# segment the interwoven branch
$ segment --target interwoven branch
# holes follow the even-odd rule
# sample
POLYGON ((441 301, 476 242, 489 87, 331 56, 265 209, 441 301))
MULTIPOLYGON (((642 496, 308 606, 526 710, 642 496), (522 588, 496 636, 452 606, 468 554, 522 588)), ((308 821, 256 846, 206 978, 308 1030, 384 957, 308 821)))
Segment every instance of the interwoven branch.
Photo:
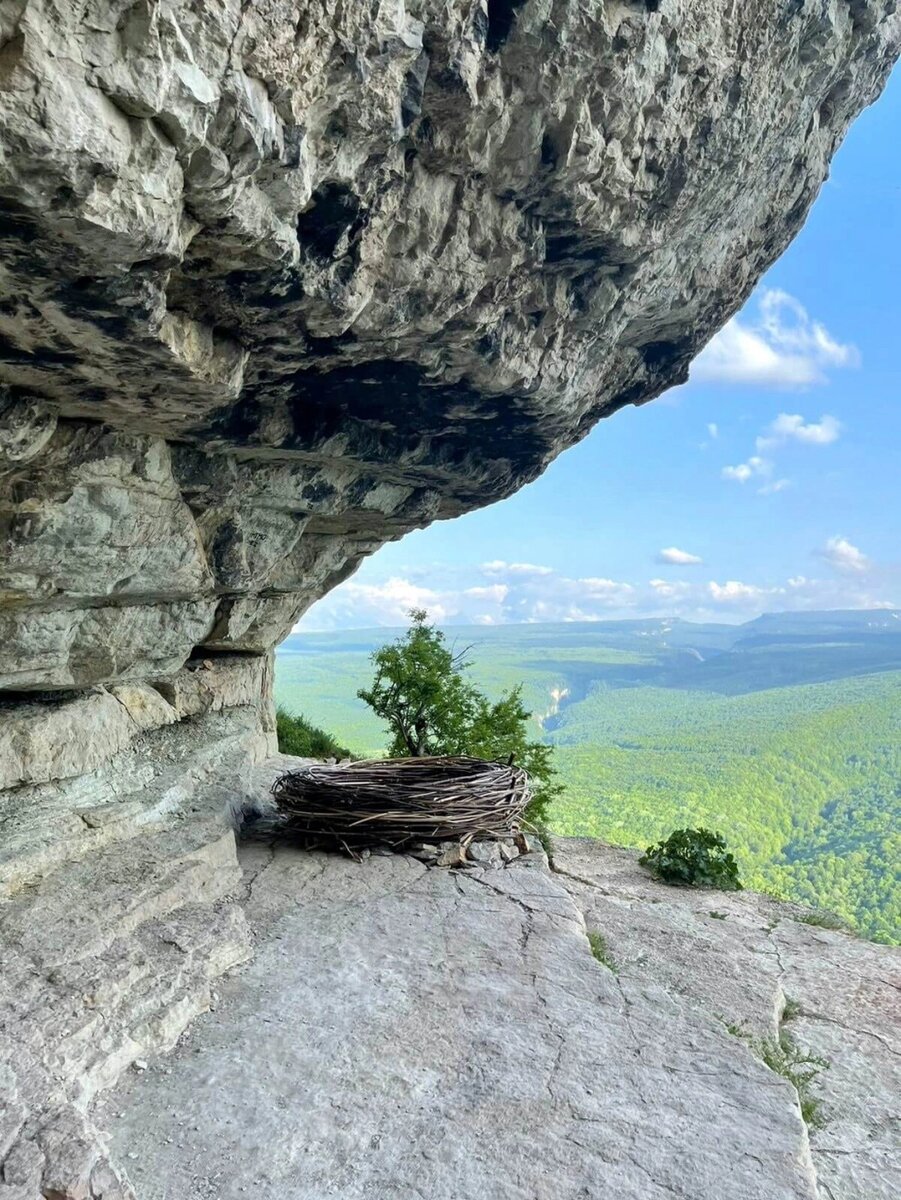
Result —
POLYGON ((473 840, 505 836, 515 828, 531 798, 528 775, 524 770, 504 764, 463 757, 425 757, 361 761, 339 766, 314 765, 286 773, 275 782, 272 791, 287 828, 319 844, 332 844, 348 849, 382 844, 399 848, 412 841, 473 840))

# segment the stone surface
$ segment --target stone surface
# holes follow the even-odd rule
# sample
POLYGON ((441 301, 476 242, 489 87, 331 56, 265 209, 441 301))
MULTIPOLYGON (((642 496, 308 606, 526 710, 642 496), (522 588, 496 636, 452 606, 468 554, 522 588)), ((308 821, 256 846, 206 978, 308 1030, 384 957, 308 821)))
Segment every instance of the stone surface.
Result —
POLYGON ((269 651, 310 604, 389 538, 512 493, 602 417, 684 380, 692 355, 733 312, 801 225, 848 123, 880 91, 901 40, 896 0, 680 0, 553 3, 549 0, 250 0, 95 0, 79 5, 13 0, 0 17, 0 690, 42 690, 148 680, 177 671, 193 653, 269 651))
POLYGON ((193 661, 160 683, 117 683, 94 690, 0 699, 0 1197, 4 1200, 129 1200, 134 1196, 120 1170, 111 1165, 102 1135, 83 1111, 97 1093, 115 1082, 130 1063, 172 1046, 188 1022, 211 1005, 210 981, 249 956, 252 947, 243 911, 225 896, 241 884, 231 824, 259 796, 253 766, 273 749, 270 661, 236 654, 226 660, 193 661))
POLYGON ((781 1027, 807 1051, 829 1062, 815 1084, 827 1124, 812 1134, 811 1144, 821 1195, 827 1200, 887 1200, 901 1192, 901 951, 803 923, 804 909, 756 895, 675 889, 654 880, 637 866, 637 853, 587 840, 555 839, 554 864, 560 878, 584 913, 589 927, 601 931, 622 978, 645 980, 659 986, 694 1010, 714 1015, 752 1040, 777 1036, 781 1027))
POLYGON ((241 885, 231 820, 251 791, 247 765, 253 758, 260 723, 238 710, 208 716, 194 729, 183 728, 161 748, 146 738, 107 760, 106 770, 116 770, 116 800, 65 820, 67 792, 54 796, 53 818, 25 839, 29 854, 4 840, 0 898, 0 1196, 5 1200, 122 1200, 133 1195, 121 1171, 110 1164, 105 1140, 84 1112, 97 1093, 114 1084, 127 1067, 173 1045, 188 1023, 211 1005, 211 981, 250 956, 252 943, 242 909, 226 896, 241 885), (149 751, 151 777, 139 791, 122 795, 137 758, 149 751))
POLYGON ((555 873, 538 847, 504 865, 445 870, 405 855, 372 855, 360 862, 274 843, 262 820, 236 856, 228 814, 251 805, 265 812, 272 779, 299 761, 277 755, 242 773, 236 709, 204 714, 154 732, 184 739, 181 802, 166 817, 64 861, 0 903, 0 1196, 5 1200, 162 1200, 173 1195, 227 1200, 266 1189, 294 1198, 372 1196, 574 1200, 614 1195, 619 1200, 889 1200, 901 1179, 897 1140, 898 952, 799 923, 800 910, 759 896, 672 890, 647 878, 632 853, 586 842, 555 842, 555 873), (793 1088, 759 1061, 752 1041, 784 1023, 787 999, 793 1001, 790 1028, 801 1046, 831 1060, 818 1082, 828 1123, 809 1140, 793 1088), (220 755, 188 785, 191 761, 219 732, 220 755), (603 934, 618 973, 594 961, 585 923, 603 934))
POLYGON ((579 875, 551 873, 538 853, 500 869, 439 870, 406 856, 373 856, 361 862, 252 840, 240 852, 257 957, 221 984, 216 1010, 193 1025, 171 1057, 151 1060, 147 1073, 126 1079, 94 1110, 142 1200, 175 1195, 232 1198, 267 1190, 289 1197, 407 1197, 659 1200, 883 1199, 897 1194, 901 1157, 891 1139, 892 1110, 876 1111, 890 1096, 900 1018, 888 997, 898 953, 798 923, 798 910, 751 894, 715 899, 726 920, 710 919, 711 895, 670 890, 647 879, 630 852, 559 841, 555 859, 579 875), (809 1143, 792 1086, 761 1064, 752 1043, 725 1028, 738 1020, 762 1035, 774 1033, 788 994, 802 1004, 792 1028, 802 1046, 832 1052, 820 1085, 829 1123, 809 1143), (589 953, 584 914, 590 928, 601 930, 619 967, 616 975, 589 953), (841 1032, 829 1021, 834 1005, 843 1007, 841 1032), (830 1027, 837 1035, 827 1048, 817 1035, 830 1027))

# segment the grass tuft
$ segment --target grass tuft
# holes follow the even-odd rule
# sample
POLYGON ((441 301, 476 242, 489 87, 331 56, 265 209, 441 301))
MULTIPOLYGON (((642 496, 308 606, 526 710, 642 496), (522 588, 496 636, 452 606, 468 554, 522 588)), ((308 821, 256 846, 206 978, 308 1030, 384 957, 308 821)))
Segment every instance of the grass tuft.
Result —
POLYGON ((546 824, 539 822, 530 822, 526 827, 528 832, 538 839, 548 859, 549 866, 553 867, 554 861, 554 842, 549 828, 546 824))
POLYGON ((800 1015, 802 1010, 799 1002, 795 999, 786 997, 784 1003, 781 1021, 786 1022, 800 1015))
POLYGON ((591 952, 595 959, 614 973, 618 974, 618 966, 610 952, 605 939, 599 931, 589 929, 587 936, 591 952))
POLYGON ((776 1038, 764 1038, 752 1044, 754 1050, 769 1069, 789 1081, 796 1090, 802 1117, 810 1130, 822 1129, 826 1123, 821 1100, 812 1093, 812 1086, 818 1075, 829 1066, 828 1061, 820 1057, 803 1051, 791 1037, 783 1032, 776 1038))
POLYGON ((825 909, 812 909, 807 913, 799 918, 802 923, 816 927, 848 933, 853 933, 852 928, 845 919, 833 911, 825 909))

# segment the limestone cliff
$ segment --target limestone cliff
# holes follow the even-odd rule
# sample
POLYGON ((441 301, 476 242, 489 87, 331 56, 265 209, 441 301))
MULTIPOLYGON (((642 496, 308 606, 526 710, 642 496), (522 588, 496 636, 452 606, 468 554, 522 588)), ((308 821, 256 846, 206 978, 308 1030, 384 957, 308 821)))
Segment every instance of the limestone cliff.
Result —
MULTIPOLYGON (((129 1195, 86 1114, 90 1101, 141 1056, 168 1045, 210 1001, 212 979, 252 953, 229 815, 259 791, 249 771, 273 749, 270 651, 300 613, 388 539, 511 493, 604 416, 683 380, 693 354, 728 317, 801 225, 848 123, 879 92, 901 43, 896 0, 232 0, 0 0, 0 1101, 0 1200, 81 1200, 129 1195)), ((785 1195, 805 1195, 806 1158, 785 1195)))
POLYGON ((898 49, 901 23, 894 0, 334 0, 5 0, 0 8, 0 498, 0 689, 68 689, 172 674, 197 652, 267 652, 306 607, 388 538, 512 493, 602 417, 684 380, 692 355, 738 306, 801 225, 848 123, 878 93, 898 49))

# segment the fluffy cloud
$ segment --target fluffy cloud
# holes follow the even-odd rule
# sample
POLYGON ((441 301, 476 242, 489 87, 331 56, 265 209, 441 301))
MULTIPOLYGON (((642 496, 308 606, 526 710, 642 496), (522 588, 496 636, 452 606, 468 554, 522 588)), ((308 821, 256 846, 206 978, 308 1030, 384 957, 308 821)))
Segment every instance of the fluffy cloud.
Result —
POLYGON ((505 584, 494 584, 487 586, 477 586, 466 588, 463 593, 466 597, 478 600, 486 600, 496 604, 501 604, 506 598, 509 593, 509 586, 505 584))
POLYGON ((549 569, 543 574, 515 574, 486 584, 480 566, 419 568, 416 582, 402 574, 379 580, 377 562, 366 563, 358 576, 326 595, 303 620, 301 627, 306 630, 406 625, 410 608, 425 607, 433 620, 446 625, 500 625, 510 623, 593 621, 645 617, 680 617, 690 620, 744 621, 764 611, 846 608, 894 608, 901 593, 901 567, 875 565, 844 537, 831 538, 819 555, 837 569, 821 580, 796 573, 785 579, 699 579, 696 566, 690 566, 691 579, 655 577, 640 583, 599 576, 571 577, 549 569))
POLYGON ((701 557, 690 553, 676 547, 669 547, 659 551, 656 557, 657 563, 672 565, 701 565, 704 561, 701 557))
POLYGON ((799 414, 780 413, 756 440, 757 453, 741 463, 723 467, 721 471, 722 478, 745 484, 751 479, 766 480, 758 489, 759 494, 767 495, 777 493, 789 486, 791 481, 787 478, 771 479, 774 468, 773 460, 763 456, 763 452, 770 452, 791 442, 812 446, 822 446, 830 444, 838 439, 842 427, 836 419, 829 415, 823 415, 819 421, 807 421, 799 414))
POLYGON ((780 413, 763 435, 757 438, 756 446, 759 451, 768 450, 792 441, 813 445, 827 445, 837 440, 841 431, 841 424, 831 415, 823 415, 819 422, 806 422, 801 415, 780 413))
POLYGON ((410 609, 425 608, 436 621, 444 621, 457 615, 460 608, 454 599, 432 588, 421 586, 403 577, 395 576, 380 584, 366 584, 350 580, 330 594, 332 615, 333 619, 324 627, 331 628, 345 627, 349 628, 373 625, 401 625, 406 623, 410 609))
POLYGON ((740 604, 745 605, 758 603, 766 597, 777 595, 784 590, 780 588, 766 588, 737 581, 731 580, 721 585, 712 580, 707 586, 710 598, 717 604, 740 604))
POLYGON ((812 319, 798 300, 781 290, 766 289, 759 298, 756 318, 738 317, 732 319, 711 341, 698 357, 692 368, 692 379, 703 381, 759 385, 789 389, 802 389, 825 382, 828 369, 854 366, 859 363, 859 354, 853 346, 840 343, 818 322, 812 319))
POLYGON ((772 462, 759 456, 751 456, 747 461, 734 466, 727 466, 723 468, 721 474, 724 479, 733 480, 743 484, 755 477, 768 476, 772 471, 772 462))
POLYGON ((625 600, 633 593, 634 589, 630 584, 618 582, 607 578, 589 577, 576 580, 561 578, 561 582, 567 589, 571 589, 576 596, 606 601, 611 599, 625 600))
POLYGON ((655 595, 662 600, 675 601, 681 601, 692 593, 692 585, 686 582, 674 582, 657 578, 649 580, 649 585, 653 590, 655 595))
POLYGON ((828 539, 824 547, 818 551, 819 556, 823 558, 833 567, 841 572, 861 574, 867 571, 870 566, 869 558, 846 538, 839 536, 835 536, 828 539))

